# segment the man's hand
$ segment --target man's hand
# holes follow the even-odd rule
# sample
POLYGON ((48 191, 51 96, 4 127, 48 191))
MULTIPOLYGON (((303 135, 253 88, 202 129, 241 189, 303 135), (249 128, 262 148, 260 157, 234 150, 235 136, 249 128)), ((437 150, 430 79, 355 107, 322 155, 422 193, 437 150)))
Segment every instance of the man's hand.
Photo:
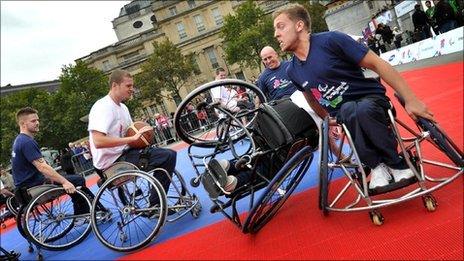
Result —
POLYGON ((74 185, 68 181, 67 181, 62 184, 62 185, 66 192, 70 194, 72 194, 76 192, 76 189, 74 185))
POLYGON ((330 138, 335 139, 333 140, 338 140, 341 136, 342 132, 341 134, 341 127, 339 126, 330 126, 330 130, 329 134, 330 138))
POLYGON ((432 111, 431 113, 424 103, 417 99, 414 99, 410 101, 405 101, 405 109, 408 114, 413 120, 418 121, 417 117, 421 117, 430 120, 430 121, 435 122, 432 111))
POLYGON ((143 127, 136 132, 132 137, 134 141, 139 139, 145 132, 153 130, 153 127, 151 126, 145 126, 143 127))

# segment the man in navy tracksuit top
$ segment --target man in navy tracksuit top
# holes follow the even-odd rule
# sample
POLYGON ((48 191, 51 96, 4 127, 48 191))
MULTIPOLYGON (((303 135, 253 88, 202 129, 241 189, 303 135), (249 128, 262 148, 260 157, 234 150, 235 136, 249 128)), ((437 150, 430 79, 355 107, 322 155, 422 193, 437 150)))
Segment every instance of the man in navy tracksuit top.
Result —
POLYGON ((397 152, 397 143, 392 133, 389 129, 386 111, 389 106, 389 101, 385 94, 385 87, 377 80, 364 77, 361 67, 368 68, 379 74, 382 79, 404 98, 406 111, 414 120, 418 116, 428 119, 433 120, 433 115, 421 101, 416 97, 402 77, 387 63, 363 45, 355 41, 348 35, 338 32, 328 32, 311 34, 310 25, 311 21, 308 12, 300 5, 293 5, 274 13, 274 23, 275 35, 283 51, 288 51, 294 54, 292 63, 289 67, 287 72, 290 78, 301 91, 305 91, 305 95, 309 104, 321 118, 330 115, 346 125, 354 140, 355 146, 363 163, 372 169, 369 188, 381 187, 389 184, 393 176, 395 182, 413 177, 413 172, 409 169, 404 160, 397 152))
POLYGON ((259 77, 256 83, 259 88, 261 89, 268 99, 269 101, 274 100, 290 97, 296 90, 296 88, 292 81, 288 78, 287 69, 290 64, 288 61, 281 61, 276 51, 270 46, 266 46, 261 50, 260 55, 263 62, 266 68, 263 72, 259 77))

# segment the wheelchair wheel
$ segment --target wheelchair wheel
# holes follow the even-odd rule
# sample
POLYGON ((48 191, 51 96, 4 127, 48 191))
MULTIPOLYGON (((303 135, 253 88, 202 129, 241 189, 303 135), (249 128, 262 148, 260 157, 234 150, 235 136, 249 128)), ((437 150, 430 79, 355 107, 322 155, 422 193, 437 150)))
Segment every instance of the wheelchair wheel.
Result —
POLYGON ((238 141, 245 136, 245 132, 237 122, 239 122, 247 127, 251 125, 256 115, 256 110, 260 104, 265 102, 266 98, 260 89, 256 86, 240 80, 232 79, 224 79, 226 80, 215 81, 205 84, 197 88, 186 97, 179 105, 174 117, 174 126, 179 137, 188 144, 194 143, 198 146, 203 147, 216 147, 224 142, 224 130, 227 130, 230 140, 234 141, 238 141), (224 100, 222 105, 212 100, 212 93, 225 86, 233 94, 227 102, 224 100), (191 113, 192 106, 196 106, 197 112, 202 112, 206 117, 207 124, 199 124, 196 116, 191 113), (236 92, 237 89, 245 90, 247 95, 247 101, 240 101, 241 97, 245 97, 236 92), (245 108, 239 104, 246 102, 249 106, 245 108), (232 121, 228 114, 232 115, 237 119, 232 121), (252 102, 257 99, 256 103, 252 102))
POLYGON ((445 132, 441 130, 438 126, 426 119, 420 118, 417 124, 424 130, 430 132, 430 137, 433 142, 444 154, 448 156, 451 161, 460 167, 464 167, 464 163, 463 154, 458 147, 446 134, 445 132))
POLYGON ((73 195, 73 199, 65 191, 62 187, 56 187, 44 192, 33 198, 27 206, 23 216, 25 225, 25 229, 33 243, 49 250, 64 250, 76 245, 85 239, 90 232, 89 212, 78 215, 74 212, 75 206, 73 201, 79 201, 86 205, 90 212, 91 206, 91 202, 87 195, 78 189, 73 195))
POLYGON ((328 208, 328 178, 329 180, 328 173, 328 169, 329 151, 330 153, 329 146, 329 125, 328 118, 326 118, 323 123, 322 128, 322 139, 320 152, 319 173, 319 209, 322 210, 324 215, 328 214, 327 206, 328 208))
POLYGON ((282 168, 272 180, 258 199, 244 223, 243 232, 248 233, 256 233, 271 219, 282 206, 297 186, 310 166, 313 156, 310 147, 305 147, 293 156, 282 168))
POLYGON ((123 252, 127 252, 139 249, 145 246, 153 240, 159 233, 166 220, 167 210, 166 195, 159 181, 146 172, 135 170, 130 170, 121 172, 106 180, 97 193, 93 205, 93 210, 91 215, 92 227, 97 237, 104 245, 113 250, 123 252), (109 212, 111 219, 105 223, 99 224, 96 208, 98 204, 102 204, 109 212))
POLYGON ((17 216, 18 215, 19 205, 14 197, 8 197, 6 201, 6 205, 9 211, 15 216, 17 216))

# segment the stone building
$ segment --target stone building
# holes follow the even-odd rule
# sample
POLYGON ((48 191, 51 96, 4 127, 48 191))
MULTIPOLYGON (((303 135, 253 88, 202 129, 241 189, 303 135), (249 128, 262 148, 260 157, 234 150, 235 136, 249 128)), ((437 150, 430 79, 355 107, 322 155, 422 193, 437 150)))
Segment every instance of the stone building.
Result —
MULTIPOLYGON (((185 89, 180 89, 180 94, 183 98, 192 90, 198 86, 214 79, 215 68, 222 67, 228 70, 230 77, 248 80, 258 75, 259 71, 241 67, 237 64, 226 64, 220 31, 226 15, 234 12, 235 8, 244 1, 229 1, 193 0, 183 1, 168 0, 164 1, 133 1, 121 8, 119 16, 113 20, 113 26, 119 41, 78 59, 85 61, 91 66, 100 69, 107 74, 116 69, 125 69, 134 74, 139 73, 141 64, 153 53, 153 42, 168 39, 181 49, 182 54, 194 53, 200 73, 191 77, 191 80, 185 89)), ((143 111, 145 115, 152 116, 158 112, 168 114, 175 111, 177 105, 171 100, 166 100, 161 104, 155 104, 149 101, 144 102, 143 111)), ((273 11, 277 8, 288 3, 288 1, 256 1, 267 14, 273 11)))

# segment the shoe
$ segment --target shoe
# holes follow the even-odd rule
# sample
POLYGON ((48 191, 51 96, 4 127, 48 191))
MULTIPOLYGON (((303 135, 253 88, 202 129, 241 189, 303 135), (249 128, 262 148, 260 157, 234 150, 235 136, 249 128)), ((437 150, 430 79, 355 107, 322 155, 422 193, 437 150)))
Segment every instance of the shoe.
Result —
POLYGON ((230 166, 230 162, 228 160, 222 159, 221 160, 217 160, 220 165, 225 171, 226 173, 229 170, 230 166))
POLYGON ((389 168, 389 169, 392 174, 395 181, 396 182, 398 182, 404 179, 408 179, 413 177, 415 176, 412 170, 408 168, 406 169, 401 169, 401 170, 389 168))
POLYGON ((377 187, 381 187, 385 186, 389 184, 389 182, 392 178, 388 171, 386 167, 383 163, 382 163, 378 165, 378 166, 371 170, 371 178, 369 184, 369 189, 373 189, 377 187))
POLYGON ((224 185, 224 190, 227 192, 231 192, 235 190, 237 183, 237 178, 234 176, 227 176, 227 181, 225 187, 224 185))

